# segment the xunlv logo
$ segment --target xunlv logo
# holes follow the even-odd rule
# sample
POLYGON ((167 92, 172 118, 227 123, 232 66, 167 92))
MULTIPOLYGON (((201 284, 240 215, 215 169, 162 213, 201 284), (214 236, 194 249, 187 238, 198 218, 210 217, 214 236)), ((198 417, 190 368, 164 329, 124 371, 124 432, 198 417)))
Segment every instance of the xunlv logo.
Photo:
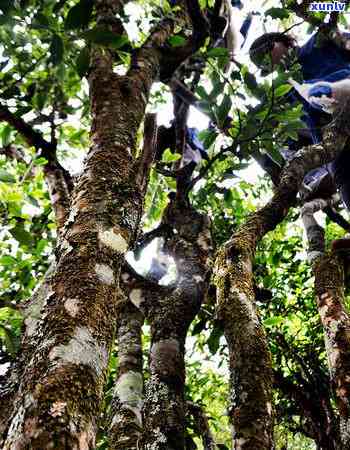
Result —
POLYGON ((346 4, 342 2, 314 2, 310 4, 309 9, 311 11, 331 11, 329 12, 336 11, 341 12, 345 10, 345 8, 346 4))

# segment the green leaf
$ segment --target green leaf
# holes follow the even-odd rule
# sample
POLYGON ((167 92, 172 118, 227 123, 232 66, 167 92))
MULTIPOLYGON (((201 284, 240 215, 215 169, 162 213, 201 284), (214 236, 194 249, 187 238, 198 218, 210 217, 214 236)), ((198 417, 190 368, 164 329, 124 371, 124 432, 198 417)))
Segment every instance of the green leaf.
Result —
POLYGON ((31 106, 23 106, 18 108, 14 115, 17 117, 20 117, 26 114, 33 109, 32 108, 31 106))
POLYGON ((229 114, 232 105, 232 101, 230 96, 227 94, 225 94, 223 99, 220 105, 216 110, 216 113, 218 121, 218 125, 221 127, 224 123, 229 114))
POLYGON ((199 95, 199 97, 208 101, 210 101, 210 97, 203 86, 198 86, 196 90, 197 95, 199 95))
POLYGON ((289 18, 289 12, 288 10, 284 8, 272 7, 265 12, 265 16, 269 16, 268 15, 275 19, 285 19, 289 18))
POLYGON ((49 28, 50 23, 48 18, 43 14, 39 12, 36 14, 33 25, 36 27, 34 28, 49 28))
POLYGON ((54 35, 51 42, 50 48, 49 50, 51 55, 50 59, 53 64, 54 65, 58 65, 63 60, 64 48, 63 42, 60 36, 56 34, 54 34, 54 35))
POLYGON ((90 50, 88 46, 85 46, 81 51, 78 56, 76 63, 76 68, 80 78, 83 78, 88 72, 90 64, 90 50))
POLYGON ((48 241, 44 239, 40 239, 36 246, 36 254, 39 255, 41 254, 47 245, 48 243, 48 241))
POLYGON ((229 56, 229 52, 227 48, 217 47, 209 50, 208 51, 206 55, 208 56, 206 57, 227 57, 229 56))
POLYGON ((275 326, 277 326, 283 323, 284 319, 283 317, 279 316, 273 316, 275 317, 270 317, 264 320, 264 326, 270 327, 275 326))
POLYGON ((177 153, 172 153, 168 147, 163 153, 162 157, 162 161, 167 162, 173 162, 178 160, 181 159, 181 155, 177 153))
POLYGON ((2 148, 8 146, 11 142, 11 136, 12 128, 8 125, 6 125, 3 129, 1 133, 2 148))
POLYGON ((82 37, 87 40, 103 46, 109 46, 116 49, 120 48, 125 45, 128 41, 128 37, 124 35, 122 36, 118 35, 107 29, 99 27, 96 27, 83 33, 82 37))
POLYGON ((0 5, 0 10, 2 10, 5 15, 12 9, 14 8, 14 0, 1 0, 0 5))
POLYGON ((47 100, 47 96, 45 92, 44 91, 40 91, 36 93, 33 99, 33 102, 37 109, 41 111, 44 107, 47 100))
POLYGON ((2 92, 1 97, 5 99, 10 99, 13 97, 19 96, 21 93, 21 92, 18 86, 14 85, 7 89, 2 92))
POLYGON ((215 141, 218 135, 216 131, 211 129, 209 130, 205 130, 201 131, 198 135, 198 138, 202 141, 205 148, 208 149, 212 146, 215 141))
POLYGON ((189 435, 188 434, 185 438, 185 440, 186 450, 197 450, 197 446, 194 441, 192 437, 189 435))
POLYGON ((10 234, 22 245, 28 246, 29 248, 32 244, 33 242, 32 236, 29 232, 25 230, 23 224, 18 224, 13 228, 9 230, 10 234))
POLYGON ((15 183, 16 181, 16 179, 9 173, 2 169, 0 169, 0 181, 7 183, 15 183))
POLYGON ((244 81, 249 90, 254 91, 257 87, 258 85, 255 76, 249 72, 246 72, 244 75, 244 81))
POLYGON ((4 266, 15 266, 13 265, 17 264, 17 260, 13 257, 11 256, 5 255, 0 258, 0 264, 4 266))
POLYGON ((64 26, 66 30, 77 29, 86 27, 89 23, 91 19, 93 8, 93 0, 81 0, 80 2, 71 8, 68 12, 65 22, 64 26))
POLYGON ((185 45, 186 41, 187 40, 183 37, 178 35, 174 36, 169 37, 168 42, 172 47, 179 47, 185 45))
POLYGON ((0 331, 4 341, 6 348, 6 349, 10 355, 15 356, 16 353, 18 349, 18 343, 19 345, 18 339, 14 333, 12 331, 9 326, 6 326, 2 324, 0 324, 0 331))
POLYGON ((220 339, 223 334, 223 330, 219 327, 217 326, 215 326, 210 335, 207 342, 209 349, 212 354, 214 354, 218 351, 220 343, 220 339))
POLYGON ((273 160, 282 165, 283 165, 284 161, 279 151, 273 146, 267 150, 268 153, 273 160))
POLYGON ((34 164, 38 166, 44 166, 46 165, 48 161, 43 157, 39 157, 34 160, 34 164))
POLYGON ((192 334, 193 336, 198 334, 205 329, 206 325, 206 320, 202 319, 200 321, 196 323, 197 324, 193 327, 192 334))
POLYGON ((275 97, 279 97, 283 96, 289 92, 292 88, 293 87, 289 84, 283 84, 275 89, 274 93, 275 97))

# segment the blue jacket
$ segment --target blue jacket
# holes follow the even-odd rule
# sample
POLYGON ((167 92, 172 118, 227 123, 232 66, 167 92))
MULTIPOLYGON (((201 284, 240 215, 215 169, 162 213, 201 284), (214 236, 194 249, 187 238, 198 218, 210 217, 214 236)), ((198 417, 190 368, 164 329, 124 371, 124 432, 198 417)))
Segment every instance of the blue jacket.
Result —
MULTIPOLYGON (((304 81, 314 83, 317 81, 324 81, 333 82, 350 77, 350 52, 339 47, 329 39, 318 43, 318 35, 316 32, 307 42, 307 43, 298 50, 298 62, 301 64, 304 81)), ((320 142, 322 138, 321 132, 322 120, 327 120, 327 114, 312 107, 303 99, 297 94, 299 100, 303 101, 305 114, 304 119, 310 130, 312 135, 313 142, 316 143, 320 142)), ((350 38, 350 33, 344 33, 344 34, 350 38)))

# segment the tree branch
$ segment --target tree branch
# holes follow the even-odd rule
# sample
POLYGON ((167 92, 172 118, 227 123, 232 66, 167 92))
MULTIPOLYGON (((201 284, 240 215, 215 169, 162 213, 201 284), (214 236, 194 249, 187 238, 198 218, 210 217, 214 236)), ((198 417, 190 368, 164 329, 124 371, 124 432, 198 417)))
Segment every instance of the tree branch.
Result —
POLYGON ((60 231, 63 227, 67 217, 70 200, 70 194, 73 188, 73 182, 70 174, 58 161, 56 155, 56 142, 50 142, 44 139, 41 133, 30 126, 20 117, 18 117, 5 106, 0 104, 0 121, 5 121, 15 129, 26 141, 28 145, 35 148, 38 156, 42 156, 48 161, 45 165, 43 169, 51 200, 52 206, 54 210, 58 229, 60 231))
POLYGON ((230 367, 233 374, 231 381, 232 397, 234 401, 230 410, 230 416, 235 429, 233 439, 244 438, 249 446, 268 450, 272 445, 272 376, 271 359, 264 330, 261 325, 255 305, 254 286, 252 266, 257 244, 267 233, 275 228, 286 216, 290 208, 295 202, 298 190, 305 174, 310 170, 330 162, 342 151, 349 139, 350 132, 348 121, 350 104, 347 104, 335 120, 326 128, 322 143, 302 148, 284 168, 281 175, 281 180, 272 198, 265 206, 248 217, 246 221, 233 235, 223 248, 219 251, 215 266, 218 291, 218 318, 222 321, 230 355, 230 367), (258 436, 263 436, 263 442, 256 440, 258 436), (244 397, 236 393, 245 392, 244 397), (259 372, 259 376, 253 375, 259 372))

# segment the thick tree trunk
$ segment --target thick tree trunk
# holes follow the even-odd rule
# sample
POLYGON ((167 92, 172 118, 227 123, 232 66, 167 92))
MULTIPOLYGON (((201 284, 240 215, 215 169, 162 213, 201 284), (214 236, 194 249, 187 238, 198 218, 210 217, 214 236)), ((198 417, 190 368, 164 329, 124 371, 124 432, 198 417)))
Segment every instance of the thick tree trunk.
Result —
MULTIPOLYGON (((44 315, 32 338, 36 343, 36 347, 28 360, 15 403, 15 410, 4 446, 6 450, 31 448, 38 449, 48 448, 85 450, 94 448, 98 414, 101 403, 110 349, 114 335, 116 312, 116 293, 121 262, 130 242, 135 236, 142 210, 142 189, 135 181, 137 166, 134 162, 136 136, 143 117, 151 85, 159 71, 161 55, 158 48, 167 38, 173 29, 173 21, 167 21, 137 53, 135 64, 124 78, 113 73, 112 58, 108 51, 95 50, 90 78, 92 117, 91 148, 87 156, 84 169, 73 192, 70 213, 65 225, 58 252, 59 260, 45 299, 44 315)), ((100 2, 101 15, 115 15, 115 2, 100 2)))
POLYGON ((185 372, 184 356, 186 335, 189 327, 199 310, 205 294, 206 286, 207 259, 211 248, 211 242, 208 219, 195 211, 190 205, 185 202, 174 200, 169 205, 164 215, 163 222, 172 228, 176 233, 173 237, 166 241, 165 250, 174 258, 177 270, 176 288, 168 295, 158 296, 158 301, 149 302, 146 315, 151 327, 150 378, 147 382, 144 407, 145 425, 144 437, 145 449, 164 450, 183 450, 185 446, 185 420, 186 406, 184 398, 185 372))
POLYGON ((151 326, 150 376, 146 384, 143 412, 144 424, 142 448, 150 450, 185 450, 186 403, 184 397, 185 369, 184 359, 186 334, 190 325, 200 308, 207 286, 206 277, 208 256, 211 250, 211 243, 208 219, 200 215, 186 202, 170 201, 163 217, 163 225, 166 230, 173 230, 174 234, 166 239, 165 249, 168 254, 174 258, 177 269, 177 279, 173 286, 163 286, 140 279, 133 279, 126 273, 122 274, 125 289, 129 291, 129 298, 144 314, 151 326))
POLYGON ((315 287, 317 304, 325 335, 325 341, 332 384, 340 417, 340 422, 341 448, 345 450, 350 448, 350 318, 344 304, 344 282, 343 263, 336 255, 332 254, 321 256, 314 264, 313 268, 315 276, 315 287))
POLYGON ((217 262, 217 273, 218 318, 222 320, 230 357, 230 367, 231 403, 229 412, 233 427, 234 449, 269 450, 273 447, 272 441, 273 429, 272 380, 271 358, 264 329, 261 324, 255 306, 255 301, 253 285, 252 264, 250 258, 237 246, 236 241, 232 241, 233 245, 220 253, 217 262))
POLYGON ((261 326, 255 306, 252 277, 252 266, 257 244, 267 232, 273 230, 285 217, 289 209, 294 203, 299 186, 306 172, 322 165, 334 159, 344 147, 348 139, 349 129, 347 114, 350 104, 345 109, 324 133, 323 143, 303 148, 295 156, 281 174, 280 182, 272 199, 262 209, 251 215, 219 253, 216 263, 216 275, 218 290, 218 317, 222 320, 230 354, 231 388, 231 403, 230 416, 233 426, 234 450, 269 450, 273 447, 272 400, 272 382, 271 361, 264 331, 261 326))
POLYGON ((20 352, 11 368, 9 370, 6 376, 6 383, 0 392, 0 431, 1 435, 0 442, 1 446, 3 443, 4 435, 9 423, 14 407, 13 402, 26 364, 29 356, 35 347, 36 343, 31 340, 31 337, 34 333, 39 323, 45 302, 46 295, 51 283, 51 276, 54 272, 56 263, 52 263, 45 275, 41 283, 33 293, 31 298, 23 305, 23 315, 24 319, 23 326, 22 344, 20 352))
POLYGON ((318 225, 314 217, 315 212, 325 207, 328 203, 321 199, 317 199, 304 205, 302 209, 302 216, 308 239, 309 246, 308 253, 315 277, 315 290, 318 309, 323 327, 331 381, 335 396, 340 419, 340 431, 341 449, 350 449, 350 317, 346 309, 344 301, 344 261, 335 253, 325 254, 325 242, 324 229, 318 225))
POLYGON ((142 426, 143 379, 142 364, 142 345, 141 341, 142 327, 144 319, 142 314, 139 309, 128 300, 123 300, 118 308, 120 318, 118 326, 117 337, 118 359, 118 373, 113 392, 113 396, 111 404, 109 432, 109 450, 123 449, 128 450, 138 450, 138 444, 141 438, 142 426))

